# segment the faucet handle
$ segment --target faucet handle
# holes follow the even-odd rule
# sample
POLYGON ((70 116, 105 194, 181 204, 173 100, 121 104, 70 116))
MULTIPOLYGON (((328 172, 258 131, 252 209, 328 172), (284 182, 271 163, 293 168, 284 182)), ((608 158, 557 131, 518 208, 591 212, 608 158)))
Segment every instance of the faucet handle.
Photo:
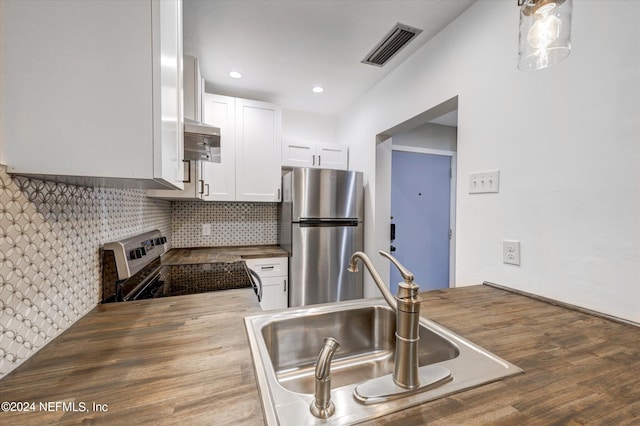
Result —
POLYGON ((406 283, 413 283, 414 278, 414 274, 409 271, 395 258, 390 254, 384 251, 379 251, 379 254, 389 259, 396 267, 399 271, 402 277, 406 283))

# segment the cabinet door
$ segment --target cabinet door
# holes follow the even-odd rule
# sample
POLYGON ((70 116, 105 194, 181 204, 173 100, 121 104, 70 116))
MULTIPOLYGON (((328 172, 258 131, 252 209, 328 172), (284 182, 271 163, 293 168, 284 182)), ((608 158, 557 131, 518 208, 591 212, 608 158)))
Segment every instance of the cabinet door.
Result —
POLYGON ((183 94, 184 98, 184 118, 200 122, 202 121, 202 94, 203 90, 201 74, 200 72, 198 59, 196 57, 189 55, 183 55, 183 75, 184 89, 183 94))
POLYGON ((288 308, 288 257, 275 257, 273 258, 266 258, 246 259, 246 266, 256 272, 261 278, 263 287, 262 291, 263 295, 260 304, 263 310, 280 309, 288 308))
POLYGON ((263 286, 262 291, 262 299, 260 303, 262 310, 266 310, 283 309, 288 307, 288 281, 286 277, 268 277, 262 279, 263 286))
POLYGON ((276 202, 280 200, 281 164, 281 109, 273 104, 237 98, 236 103, 236 201, 276 202))
POLYGON ((315 167, 317 162, 314 143, 299 141, 283 140, 282 147, 282 165, 290 167, 315 167))
POLYGON ((2 123, 0 127, 9 172, 86 185, 129 185, 148 188, 182 187, 181 83, 181 2, 177 0, 165 1, 0 1, 2 37, 2 77, 0 81, 2 123))
POLYGON ((205 181, 203 179, 203 165, 205 162, 191 160, 193 161, 185 161, 183 182, 184 188, 183 190, 161 190, 155 189, 146 191, 147 197, 156 198, 171 200, 192 200, 203 199, 204 196, 208 188, 205 181))
POLYGON ((182 3, 178 0, 152 1, 153 60, 154 102, 153 116, 154 136, 154 178, 179 189, 183 189, 183 116, 182 93, 183 86, 182 67, 182 3))
POLYGON ((348 147, 336 144, 317 144, 317 161, 316 163, 318 167, 322 168, 342 170, 348 170, 348 147))
POLYGON ((204 93, 203 110, 203 119, 204 123, 221 128, 221 163, 204 163, 204 178, 209 187, 208 195, 202 198, 206 201, 236 201, 236 146, 235 102, 235 98, 212 94, 204 93))

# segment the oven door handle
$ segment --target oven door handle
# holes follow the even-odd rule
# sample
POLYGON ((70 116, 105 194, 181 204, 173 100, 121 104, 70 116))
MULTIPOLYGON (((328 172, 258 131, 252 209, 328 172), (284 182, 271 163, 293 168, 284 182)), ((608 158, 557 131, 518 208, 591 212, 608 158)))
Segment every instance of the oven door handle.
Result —
POLYGON ((253 269, 246 267, 253 278, 251 279, 253 287, 258 299, 258 302, 261 302, 262 296, 262 290, 263 286, 262 281, 260 277, 257 272, 256 273, 253 269))

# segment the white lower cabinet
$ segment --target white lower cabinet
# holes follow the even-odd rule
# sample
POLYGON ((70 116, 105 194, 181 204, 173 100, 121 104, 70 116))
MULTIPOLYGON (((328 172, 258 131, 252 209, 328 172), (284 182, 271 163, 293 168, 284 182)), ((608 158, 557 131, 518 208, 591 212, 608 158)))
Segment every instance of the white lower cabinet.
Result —
POLYGON ((269 277, 262 279, 263 288, 262 299, 260 303, 262 310, 271 310, 287 308, 288 306, 288 277, 269 277))
POLYGON ((288 308, 288 257, 276 257, 271 258, 249 259, 245 260, 247 267, 253 270, 259 275, 262 282, 262 299, 260 303, 262 310, 271 310, 288 308))

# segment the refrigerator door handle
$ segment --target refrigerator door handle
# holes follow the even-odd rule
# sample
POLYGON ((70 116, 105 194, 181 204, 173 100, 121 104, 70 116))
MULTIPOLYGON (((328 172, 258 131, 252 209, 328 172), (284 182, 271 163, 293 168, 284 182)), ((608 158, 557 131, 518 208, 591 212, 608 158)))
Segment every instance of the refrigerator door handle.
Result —
POLYGON ((298 223, 302 227, 325 226, 358 226, 359 222, 358 219, 353 218, 343 219, 337 219, 315 218, 300 218, 298 223))

